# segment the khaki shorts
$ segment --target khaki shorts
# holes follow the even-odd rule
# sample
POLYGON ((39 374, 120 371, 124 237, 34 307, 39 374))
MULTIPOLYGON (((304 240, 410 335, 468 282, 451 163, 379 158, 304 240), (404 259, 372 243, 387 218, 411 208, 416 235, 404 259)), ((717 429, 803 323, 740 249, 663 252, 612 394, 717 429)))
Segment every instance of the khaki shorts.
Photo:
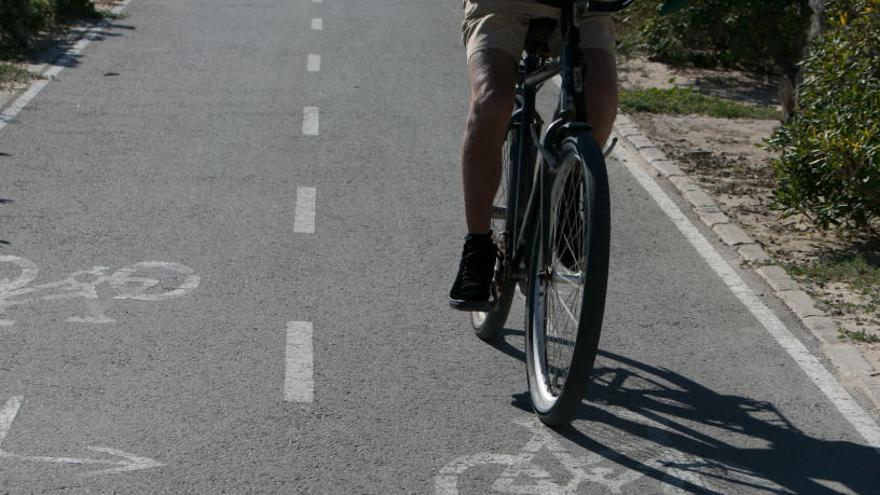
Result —
MULTIPOLYGON (((559 18, 559 9, 541 4, 534 0, 463 0, 465 15, 462 25, 462 36, 468 58, 478 51, 489 49, 499 49, 509 53, 517 60, 521 57, 530 18, 559 18)), ((587 12, 579 16, 577 22, 580 32, 580 44, 582 49, 599 48, 614 53, 615 45, 615 28, 613 20, 609 14, 587 12)), ((558 28, 549 43, 553 51, 558 51, 560 44, 558 28)))

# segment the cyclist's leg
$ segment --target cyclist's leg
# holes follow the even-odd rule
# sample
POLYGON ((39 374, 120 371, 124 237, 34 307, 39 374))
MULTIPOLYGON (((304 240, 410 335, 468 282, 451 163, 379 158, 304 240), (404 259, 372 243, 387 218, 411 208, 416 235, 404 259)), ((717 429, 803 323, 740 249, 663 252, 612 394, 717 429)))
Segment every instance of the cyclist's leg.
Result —
POLYGON ((580 43, 587 70, 584 79, 585 106, 593 129, 592 135, 602 148, 610 135, 617 111, 618 100, 617 85, 617 72, 615 50, 614 22, 609 14, 587 14, 578 21, 580 36, 580 43))
POLYGON ((490 236, 491 208, 501 176, 502 147, 513 108, 515 95, 516 62, 521 54, 530 19, 554 16, 554 9, 530 0, 464 0, 465 18, 462 28, 463 37, 467 50, 470 81, 470 104, 462 148, 462 176, 467 229, 469 234, 466 238, 459 270, 450 293, 450 304, 457 309, 488 312, 491 283, 495 264, 495 246, 490 236))
POLYGON ((500 2, 492 1, 468 0, 464 3, 465 16, 462 25, 462 36, 466 49, 470 87, 470 104, 463 139, 461 160, 466 223, 469 234, 484 234, 489 231, 491 206, 501 174, 501 145, 505 136, 513 106, 517 59, 522 50, 527 28, 527 19, 523 14, 521 5, 515 1, 500 2))
POLYGON ((462 147, 463 188, 468 233, 485 233, 489 231, 491 206, 500 178, 501 145, 504 139, 513 105, 517 61, 521 55, 530 19, 559 17, 559 10, 531 0, 464 0, 465 17, 462 26, 463 40, 466 45, 471 89, 470 106, 462 147))
POLYGON ((515 59, 503 50, 490 48, 479 51, 469 57, 468 66, 470 81, 470 103, 463 140, 461 160, 464 200, 468 233, 484 234, 489 231, 491 205, 497 189, 501 173, 501 145, 506 134, 514 100, 515 68, 515 59))
POLYGON ((496 246, 489 235, 492 203, 501 177, 502 142, 505 138, 514 102, 517 53, 521 53, 527 27, 519 16, 504 9, 509 4, 467 0, 465 4, 465 19, 462 26, 463 40, 466 44, 470 87, 470 102, 463 139, 461 159, 465 213, 468 235, 465 239, 461 262, 449 296, 450 305, 457 309, 469 311, 489 311, 490 290, 496 259, 496 246))

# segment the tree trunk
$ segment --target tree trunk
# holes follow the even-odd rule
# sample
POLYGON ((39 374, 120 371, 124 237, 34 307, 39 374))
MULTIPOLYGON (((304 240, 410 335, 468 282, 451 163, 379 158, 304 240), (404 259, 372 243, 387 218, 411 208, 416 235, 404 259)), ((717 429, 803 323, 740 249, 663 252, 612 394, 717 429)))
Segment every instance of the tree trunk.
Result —
MULTIPOLYGON (((779 95, 785 121, 793 114, 797 101, 797 88, 802 80, 802 74, 800 70, 796 70, 789 73, 784 74, 779 84, 779 95)), ((809 0, 809 6, 813 12, 811 19, 811 23, 806 36, 805 44, 802 56, 802 61, 808 54, 811 41, 818 36, 824 31, 827 24, 826 7, 830 0, 809 0)))
MULTIPOLYGON (((797 105, 797 89, 803 79, 803 76, 800 70, 794 70, 788 73, 784 74, 779 82, 779 100, 782 107, 782 116, 783 120, 788 120, 797 105)), ((807 30, 807 35, 801 60, 805 59, 809 53, 810 47, 810 42, 825 31, 826 21, 826 10, 829 0, 809 0, 810 8, 813 12, 812 19, 810 26, 807 30)))

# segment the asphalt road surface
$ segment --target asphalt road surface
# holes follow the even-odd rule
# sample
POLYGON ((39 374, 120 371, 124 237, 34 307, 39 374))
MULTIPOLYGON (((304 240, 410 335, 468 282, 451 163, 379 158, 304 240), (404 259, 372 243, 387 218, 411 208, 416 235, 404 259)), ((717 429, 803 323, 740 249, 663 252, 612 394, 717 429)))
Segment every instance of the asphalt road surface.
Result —
POLYGON ((676 211, 676 206, 623 149, 609 162, 613 199, 612 265, 607 314, 595 380, 572 428, 557 432, 540 426, 529 411, 522 350, 522 309, 517 302, 503 339, 494 347, 475 339, 463 314, 448 309, 445 297, 457 265, 463 227, 457 155, 466 104, 466 75, 458 25, 462 14, 459 0, 133 0, 121 17, 93 32, 91 44, 64 60, 64 67, 0 131, 0 493, 434 493, 439 494, 880 493, 877 417, 852 400, 809 353, 814 344, 799 325, 727 251, 676 211), (767 314, 792 336, 785 349, 767 328, 767 314))

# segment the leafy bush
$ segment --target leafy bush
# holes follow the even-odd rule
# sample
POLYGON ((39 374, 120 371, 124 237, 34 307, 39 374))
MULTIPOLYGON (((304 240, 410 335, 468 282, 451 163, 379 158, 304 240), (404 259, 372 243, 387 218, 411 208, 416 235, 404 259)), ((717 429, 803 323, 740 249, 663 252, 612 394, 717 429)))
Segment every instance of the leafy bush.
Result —
POLYGON ((798 211, 807 214, 820 226, 839 225, 877 234, 880 217, 880 0, 855 0, 833 6, 829 13, 829 29, 811 44, 809 53, 803 64, 804 79, 798 93, 798 106, 795 113, 769 140, 769 148, 781 153, 773 163, 779 182, 775 201, 787 211, 798 211))
POLYGON ((95 17, 99 16, 91 0, 0 0, 0 45, 18 49, 26 47, 34 36, 55 26, 60 18, 72 18, 95 17))
POLYGON ((19 48, 27 45, 33 34, 50 27, 54 22, 55 11, 53 2, 49 0, 0 0, 0 42, 4 45, 19 48))
POLYGON ((614 14, 616 30, 617 53, 626 57, 646 51, 644 36, 642 36, 642 29, 649 19, 658 15, 658 2, 646 1, 636 1, 627 8, 615 14, 614 14))
MULTIPOLYGON (((641 21, 638 36, 638 46, 652 59, 675 64, 685 63, 713 67, 718 65, 770 72, 793 73, 802 52, 812 12, 808 0, 689 0, 686 7, 672 15, 662 17, 655 12, 660 2, 637 2, 631 17, 641 21), (650 10, 652 15, 646 16, 646 10, 650 10)), ((627 35, 625 25, 623 38, 624 44, 633 37, 627 35)))
POLYGON ((82 18, 97 17, 98 13, 95 9, 94 5, 91 0, 54 0, 57 15, 61 17, 75 17, 82 18))

